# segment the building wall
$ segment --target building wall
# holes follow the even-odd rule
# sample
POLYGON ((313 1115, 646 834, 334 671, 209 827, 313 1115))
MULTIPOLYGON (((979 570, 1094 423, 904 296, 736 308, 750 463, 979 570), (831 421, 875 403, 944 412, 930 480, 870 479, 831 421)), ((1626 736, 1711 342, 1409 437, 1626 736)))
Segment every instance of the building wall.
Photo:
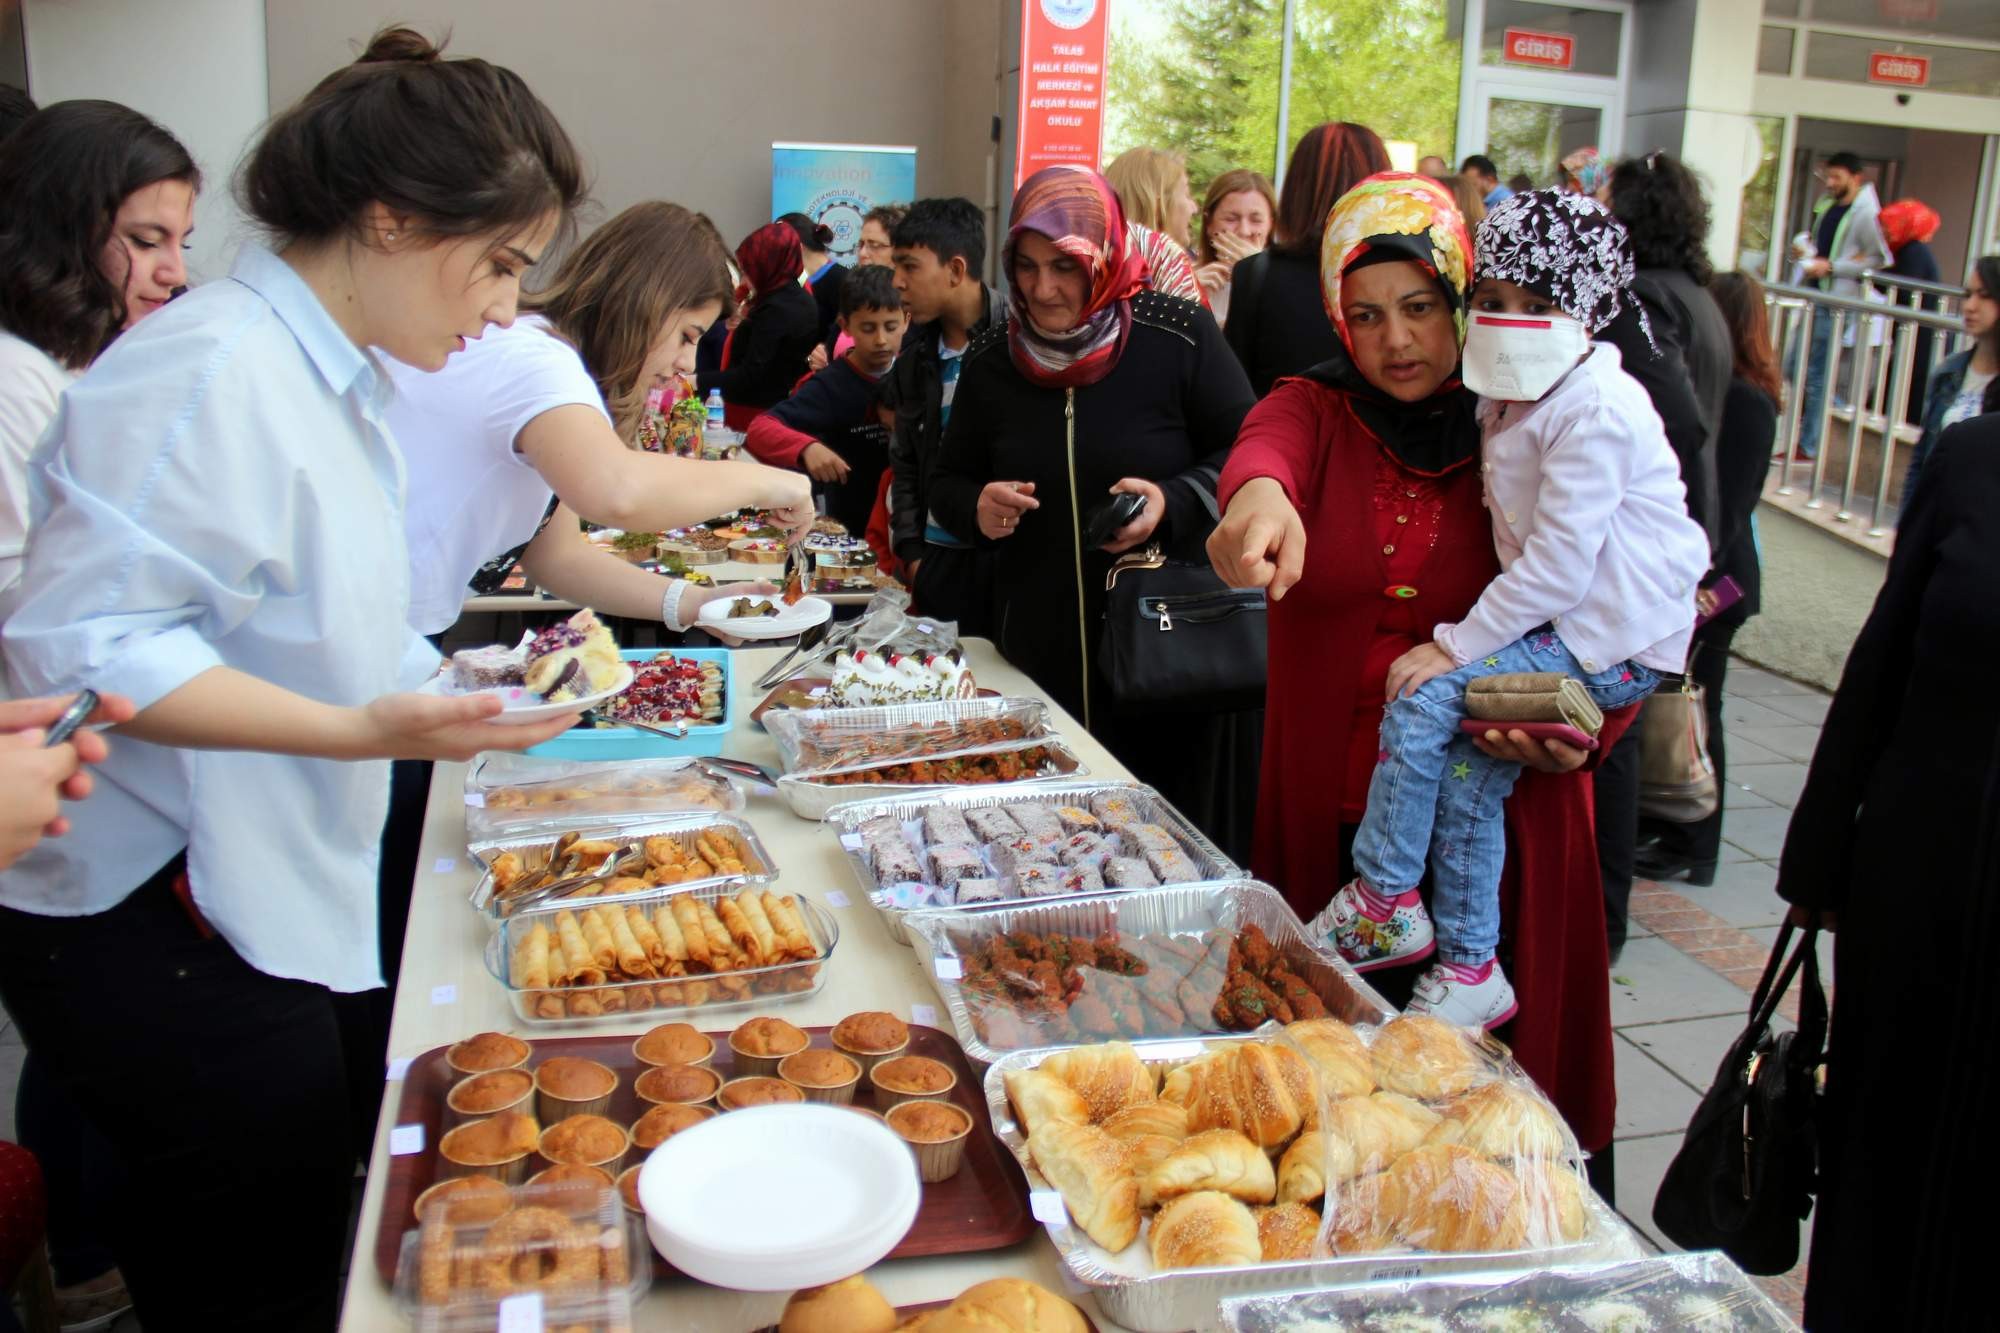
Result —
POLYGON ((270 103, 282 107, 352 55, 377 25, 400 20, 431 34, 451 30, 450 54, 477 55, 514 68, 548 102, 590 160, 602 217, 647 198, 666 198, 708 212, 731 244, 770 218, 770 145, 774 140, 916 145, 918 192, 986 198, 991 119, 996 108, 1001 0, 861 0, 836 6, 781 0, 601 0, 564 4, 540 0, 430 0, 329 4, 324 0, 266 0, 270 103))
POLYGON ((1962 280, 1968 268, 1971 230, 1976 208, 1982 145, 1982 136, 1929 130, 1911 130, 1906 144, 1901 195, 1923 200, 1941 215, 1940 231, 1930 244, 1939 266, 1942 281, 1952 283, 1962 280))
POLYGON ((181 139, 203 170, 207 183, 197 203, 189 270, 194 281, 226 273, 229 256, 248 231, 230 197, 229 182, 241 153, 267 117, 262 0, 49 0, 25 0, 22 13, 29 89, 40 105, 82 97, 119 101, 155 119, 181 139))

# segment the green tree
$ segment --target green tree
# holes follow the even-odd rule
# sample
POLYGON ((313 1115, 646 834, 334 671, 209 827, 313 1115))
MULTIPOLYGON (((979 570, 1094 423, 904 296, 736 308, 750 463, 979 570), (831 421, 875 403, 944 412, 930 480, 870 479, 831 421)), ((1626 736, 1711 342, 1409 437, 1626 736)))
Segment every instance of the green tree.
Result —
MULTIPOLYGON (((1219 171, 1246 166, 1269 173, 1275 161, 1282 36, 1282 0, 1167 0, 1166 40, 1146 45, 1124 27, 1114 34, 1108 92, 1113 106, 1107 156, 1142 143, 1184 153, 1197 196, 1219 171)), ((1293 139, 1323 120, 1349 120, 1368 125, 1387 139, 1413 141, 1422 152, 1446 152, 1454 142, 1461 52, 1447 34, 1444 0, 1298 0, 1289 129, 1293 139)))

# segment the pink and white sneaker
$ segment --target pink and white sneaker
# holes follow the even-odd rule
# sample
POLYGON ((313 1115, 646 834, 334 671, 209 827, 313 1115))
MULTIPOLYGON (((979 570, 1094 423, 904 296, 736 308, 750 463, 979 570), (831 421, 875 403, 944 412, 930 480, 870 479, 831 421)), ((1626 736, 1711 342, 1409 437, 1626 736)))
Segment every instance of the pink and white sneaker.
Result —
POLYGON ((1491 1029, 1513 1019, 1519 1008, 1514 991, 1496 960, 1474 965, 1440 962, 1427 970, 1417 982, 1406 1012, 1425 1013, 1459 1027, 1491 1029))
POLYGON ((1359 973, 1422 959, 1435 950, 1433 925, 1416 889, 1385 899, 1358 878, 1343 886, 1310 925, 1313 933, 1329 941, 1340 955, 1359 973))

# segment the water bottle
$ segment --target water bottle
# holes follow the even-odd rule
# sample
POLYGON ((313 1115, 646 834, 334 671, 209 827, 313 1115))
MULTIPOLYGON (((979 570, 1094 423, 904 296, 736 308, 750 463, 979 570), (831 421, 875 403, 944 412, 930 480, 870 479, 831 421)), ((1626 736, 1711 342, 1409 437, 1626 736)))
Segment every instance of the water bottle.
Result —
POLYGON ((729 429, 725 422, 725 408, 719 388, 711 388, 706 400, 706 420, 703 431, 703 456, 710 458, 725 458, 735 443, 735 433, 729 429))

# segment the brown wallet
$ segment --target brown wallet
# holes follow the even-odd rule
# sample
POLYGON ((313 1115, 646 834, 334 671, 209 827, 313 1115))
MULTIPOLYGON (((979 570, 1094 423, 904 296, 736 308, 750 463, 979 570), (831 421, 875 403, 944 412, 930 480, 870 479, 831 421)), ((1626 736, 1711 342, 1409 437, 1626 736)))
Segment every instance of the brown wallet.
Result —
POLYGON ((1602 728, 1604 717, 1581 682, 1561 672, 1541 673, 1510 673, 1476 678, 1468 684, 1465 699, 1466 712, 1470 719, 1506 723, 1554 723, 1567 725, 1595 738, 1602 728))

